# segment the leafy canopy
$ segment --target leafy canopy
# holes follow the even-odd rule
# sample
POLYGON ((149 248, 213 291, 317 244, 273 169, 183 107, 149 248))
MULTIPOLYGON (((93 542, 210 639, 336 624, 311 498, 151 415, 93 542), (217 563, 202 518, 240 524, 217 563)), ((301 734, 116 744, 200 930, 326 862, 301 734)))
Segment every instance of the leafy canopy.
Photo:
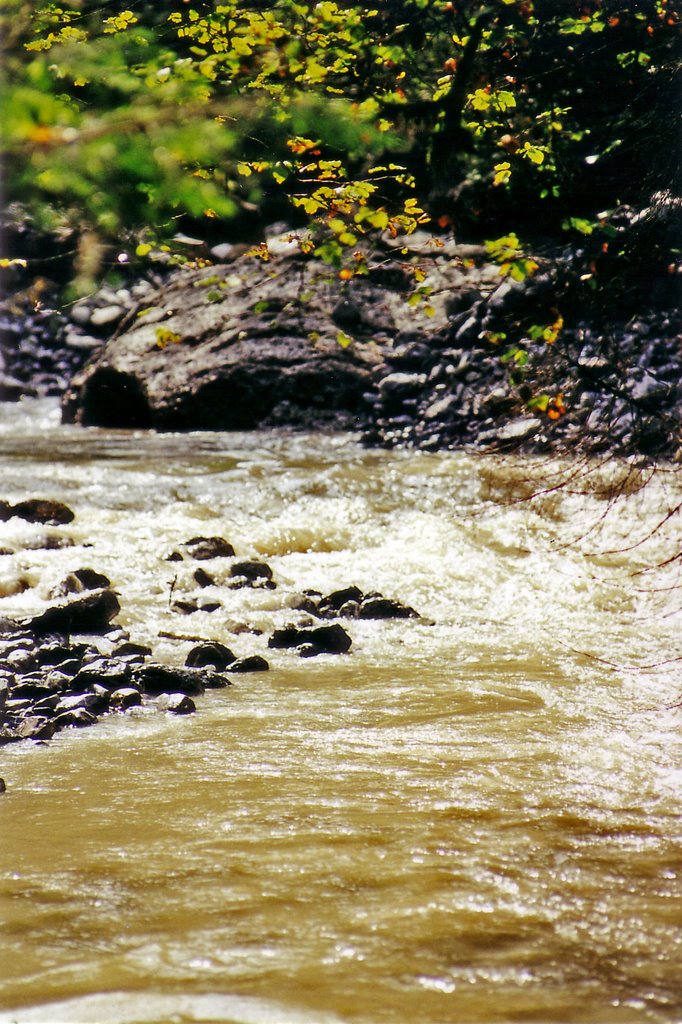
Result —
POLYGON ((3 129, 8 201, 24 204, 45 228, 87 228, 103 241, 128 241, 141 257, 183 230, 215 235, 217 223, 246 224, 255 211, 278 215, 289 206, 303 251, 316 251, 347 275, 365 272, 368 240, 377 234, 398 240, 430 221, 434 229, 492 235, 493 221, 508 232, 489 248, 515 275, 533 272, 518 242, 526 212, 540 225, 588 235, 605 223, 612 208, 657 185, 642 132, 654 137, 652 120, 667 101, 679 18, 670 0, 486 0, 378 0, 371 5, 320 0, 174 0, 165 4, 142 0, 102 4, 89 0, 5 0, 2 17, 5 52, 3 129), (503 243, 511 231, 516 241, 512 260, 503 243))

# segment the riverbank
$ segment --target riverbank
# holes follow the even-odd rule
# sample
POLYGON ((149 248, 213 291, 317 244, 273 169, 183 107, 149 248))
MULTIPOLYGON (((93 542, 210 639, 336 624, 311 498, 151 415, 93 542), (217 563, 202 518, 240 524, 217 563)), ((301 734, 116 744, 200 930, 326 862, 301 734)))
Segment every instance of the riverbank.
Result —
POLYGON ((365 444, 383 447, 410 446, 429 451, 463 448, 616 454, 666 460, 678 456, 682 400, 681 315, 672 301, 672 279, 650 289, 650 300, 605 311, 579 276, 583 257, 564 253, 537 257, 538 271, 520 280, 502 276, 483 246, 460 246, 420 234, 365 276, 344 282, 331 268, 301 255, 293 232, 269 237, 270 258, 265 263, 245 253, 246 246, 220 246, 220 261, 204 269, 174 271, 163 281, 140 281, 114 291, 108 287, 68 308, 67 315, 31 310, 27 296, 5 302, 4 383, 5 400, 36 393, 63 395, 64 421, 125 428, 186 429, 251 429, 275 427, 362 430, 365 444))

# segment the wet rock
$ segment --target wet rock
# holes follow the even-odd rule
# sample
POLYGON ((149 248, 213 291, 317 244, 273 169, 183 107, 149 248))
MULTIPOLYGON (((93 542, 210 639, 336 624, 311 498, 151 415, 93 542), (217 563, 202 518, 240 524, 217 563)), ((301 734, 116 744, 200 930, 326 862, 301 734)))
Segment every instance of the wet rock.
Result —
POLYGON ((189 668, 200 668, 210 666, 220 671, 233 664, 236 660, 234 653, 226 646, 216 641, 209 641, 196 646, 188 653, 185 664, 189 668))
POLYGON ((74 512, 65 505, 59 502, 45 499, 30 499, 11 506, 11 515, 21 518, 29 522, 34 523, 61 525, 72 522, 74 518, 74 512))
POLYGON ((273 575, 272 569, 265 563, 254 560, 237 562, 231 566, 230 573, 231 577, 242 577, 250 581, 254 581, 263 579, 267 580, 271 580, 273 575))
POLYGON ((194 702, 190 697, 183 693, 170 693, 161 695, 157 702, 158 709, 177 715, 186 715, 196 712, 196 706, 194 702))
POLYGON ((233 546, 223 538, 218 536, 211 537, 195 537, 184 543, 182 546, 190 558, 197 560, 209 560, 218 557, 233 557, 235 553, 233 546))
POLYGON ((72 710, 65 711, 55 716, 51 721, 55 731, 59 731, 66 728, 80 728, 89 726, 94 724, 97 720, 96 716, 85 709, 85 708, 79 707, 72 710))
POLYGON ((251 655, 243 658, 237 659, 229 665, 229 671, 236 673, 247 673, 268 671, 270 666, 266 659, 259 655, 251 655))
POLYGON ((31 584, 24 576, 19 576, 12 579, 5 579, 0 582, 0 597, 5 597, 20 594, 31 588, 31 584))
POLYGON ((215 585, 215 578, 212 576, 202 568, 198 568, 193 574, 193 578, 198 585, 202 588, 215 585))
POLYGON ((102 687, 111 692, 130 685, 132 679, 133 667, 129 662, 112 659, 99 659, 82 667, 71 680, 71 687, 74 691, 83 692, 96 685, 102 687))
POLYGON ((73 632, 82 633, 103 633, 121 609, 117 596, 109 589, 90 592, 65 604, 51 606, 43 612, 29 620, 26 624, 35 634, 51 632, 69 634, 73 632))
POLYGON ((277 584, 272 580, 261 577, 261 578, 250 579, 242 576, 234 576, 229 584, 230 590, 235 590, 247 588, 251 589, 272 590, 276 589, 277 584))
POLYGON ((230 680, 225 676, 209 667, 202 669, 201 678, 205 689, 223 689, 231 685, 230 680))
POLYGON ((19 739, 48 740, 52 737, 59 727, 55 721, 41 716, 29 716, 17 725, 15 732, 15 736, 19 739))
POLYGON ((152 655, 152 648, 147 645, 129 641, 125 641, 112 650, 112 657, 116 658, 135 659, 143 660, 147 657, 152 655))
POLYGON ((49 596, 53 599, 63 597, 75 593, 80 593, 84 591, 106 588, 110 587, 110 581, 106 575, 89 568, 83 568, 70 573, 57 585, 51 591, 49 596))
POLYGON ((301 643, 296 649, 300 658, 309 658, 318 656, 321 652, 314 643, 301 643))
POLYGON ((329 612, 336 612, 340 611, 342 607, 350 602, 354 602, 359 603, 363 598, 363 592, 356 586, 349 586, 333 592, 320 600, 317 606, 317 612, 323 615, 329 612))
POLYGON ((162 693, 169 693, 178 692, 193 696, 204 692, 204 684, 201 671, 197 669, 171 667, 158 664, 148 664, 133 671, 133 680, 143 693, 153 696, 157 696, 162 693))
POLYGON ((122 687, 111 692, 109 700, 110 711, 124 711, 136 706, 140 706, 142 702, 142 698, 139 690, 132 687, 122 687))
POLYGON ((103 714, 108 710, 110 699, 108 692, 104 690, 104 693, 97 693, 87 692, 79 694, 68 695, 61 698, 55 706, 55 713, 58 715, 64 712, 83 709, 95 716, 103 714))
POLYGON ((174 601, 171 607, 173 610, 186 615, 193 614, 199 611, 209 613, 213 612, 221 608, 221 603, 218 601, 202 600, 194 598, 182 599, 174 601))
POLYGON ((411 607, 406 605, 399 601, 378 595, 369 595, 361 602, 357 616, 362 619, 417 618, 419 614, 411 607))
POLYGON ((338 623, 333 625, 310 628, 303 628, 291 626, 276 630, 269 639, 268 646, 274 649, 283 649, 300 647, 307 645, 314 649, 315 654, 327 653, 332 654, 346 653, 351 648, 352 640, 346 631, 338 623))
POLYGON ((0 778, 0 794, 1 794, 5 793, 7 789, 6 784, 4 779, 0 778))

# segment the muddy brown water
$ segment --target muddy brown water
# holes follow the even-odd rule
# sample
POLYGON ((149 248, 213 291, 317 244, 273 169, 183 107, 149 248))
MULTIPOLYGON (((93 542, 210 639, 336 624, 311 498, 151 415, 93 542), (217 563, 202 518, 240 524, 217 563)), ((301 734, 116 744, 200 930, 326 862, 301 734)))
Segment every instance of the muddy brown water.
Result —
POLYGON ((237 678, 230 689, 206 693, 193 717, 177 719, 147 708, 108 718, 89 730, 63 732, 48 745, 24 744, 0 749, 0 773, 8 785, 0 800, 0 1022, 233 1022, 237 1024, 377 1024, 532 1021, 666 1022, 682 1020, 682 775, 679 703, 682 695, 680 562, 647 572, 679 550, 679 519, 634 547, 680 499, 680 473, 664 470, 641 492, 632 466, 588 467, 467 455, 365 451, 352 437, 243 434, 159 435, 59 427, 52 402, 0 407, 0 460, 5 500, 41 495, 65 501, 77 514, 69 526, 45 528, 13 519, 0 525, 0 545, 16 551, 0 559, 0 616, 26 614, 45 606, 47 591, 69 571, 86 565, 108 574, 121 596, 121 623, 161 659, 180 665, 191 645, 164 632, 220 639, 240 654, 265 653, 271 672, 237 678), (292 596, 308 586, 326 592, 351 583, 408 602, 423 615, 420 621, 351 621, 352 653, 301 660, 292 652, 266 650, 269 631, 294 619, 292 596), (169 594, 192 593, 192 565, 163 561, 170 549, 194 535, 229 538, 240 556, 267 560, 278 584, 274 591, 228 590, 229 559, 202 564, 216 576, 217 612, 180 616, 169 609, 169 594), (71 536, 72 548, 28 551, 26 545, 45 532, 71 536))

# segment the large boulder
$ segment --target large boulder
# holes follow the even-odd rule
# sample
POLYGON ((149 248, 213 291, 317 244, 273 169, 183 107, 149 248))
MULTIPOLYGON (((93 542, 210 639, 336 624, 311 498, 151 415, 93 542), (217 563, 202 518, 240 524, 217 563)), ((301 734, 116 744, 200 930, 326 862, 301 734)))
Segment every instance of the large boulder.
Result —
MULTIPOLYGON (((244 256, 238 264, 179 274, 147 301, 127 331, 111 341, 74 378, 62 404, 64 421, 113 427, 153 427, 163 429, 250 429, 268 421, 311 423, 335 418, 334 414, 361 415, 364 393, 370 385, 370 370, 377 359, 376 350, 361 346, 342 347, 336 339, 340 331, 332 322, 333 302, 311 278, 315 273, 304 260, 287 260, 272 279, 267 266, 244 256), (296 296, 314 290, 316 298, 306 303, 296 296)), ((325 267, 327 279, 335 274, 325 267)))
MULTIPOLYGON (((122 332, 112 338, 73 379, 63 401, 64 421, 112 427, 153 427, 163 429, 249 429, 262 425, 288 424, 307 427, 324 423, 347 427, 364 424, 368 412, 367 395, 373 391, 372 371, 408 320, 427 337, 448 323, 442 299, 426 312, 405 303, 415 279, 396 262, 394 277, 370 275, 343 282, 335 269, 301 254, 297 244, 283 236, 269 244, 274 257, 266 262, 245 254, 230 264, 179 272, 125 319, 122 332)), ((463 286, 464 276, 449 259, 441 261, 437 285, 443 292, 463 286)))

